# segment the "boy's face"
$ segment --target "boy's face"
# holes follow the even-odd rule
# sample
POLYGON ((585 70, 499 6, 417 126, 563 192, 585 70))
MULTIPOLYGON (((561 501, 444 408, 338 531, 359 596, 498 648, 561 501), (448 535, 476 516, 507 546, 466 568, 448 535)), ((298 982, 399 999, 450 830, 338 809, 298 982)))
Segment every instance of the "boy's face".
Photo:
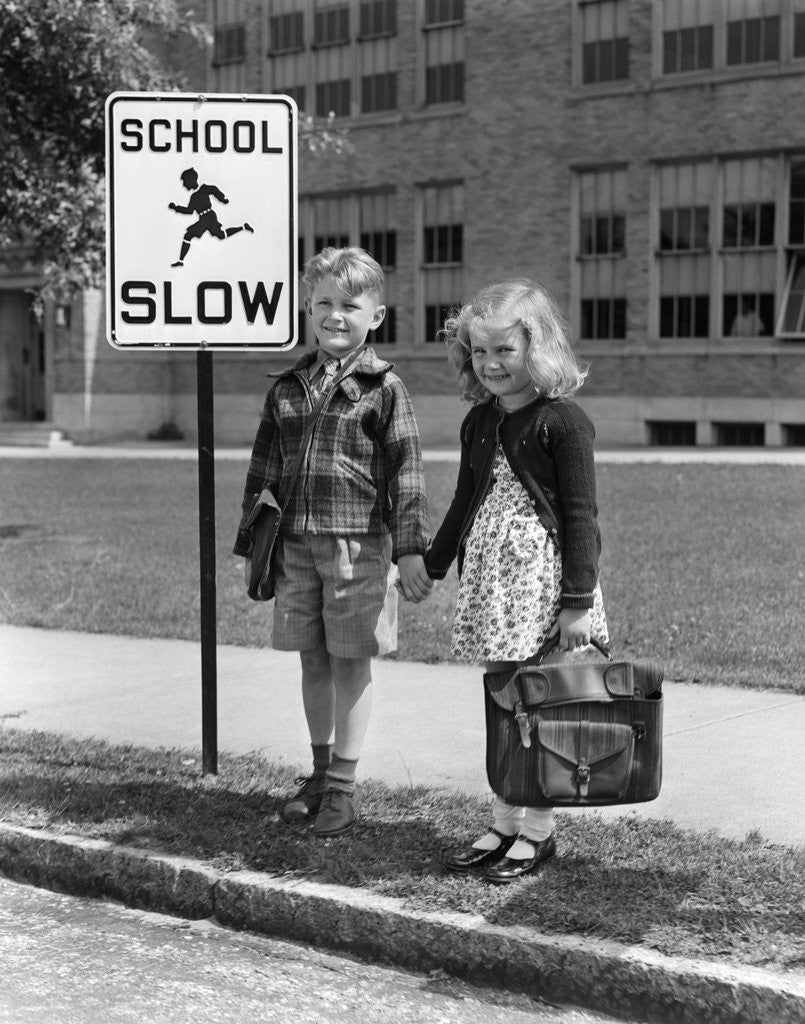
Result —
POLYGON ((385 314, 385 306, 379 303, 377 295, 371 290, 350 296, 339 287, 332 275, 325 275, 313 289, 310 297, 305 300, 305 308, 311 319, 314 332, 320 347, 327 355, 340 359, 361 346, 364 342, 369 331, 378 328, 385 314))

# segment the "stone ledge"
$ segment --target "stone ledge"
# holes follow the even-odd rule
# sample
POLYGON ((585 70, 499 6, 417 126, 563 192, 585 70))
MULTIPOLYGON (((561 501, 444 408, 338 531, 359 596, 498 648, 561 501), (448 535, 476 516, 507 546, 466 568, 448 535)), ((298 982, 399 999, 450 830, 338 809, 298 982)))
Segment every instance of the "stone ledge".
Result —
POLYGON ((669 957, 647 949, 571 936, 545 936, 529 928, 493 926, 480 917, 466 914, 407 911, 401 901, 360 890, 250 872, 221 873, 194 860, 0 823, 0 871, 8 877, 61 891, 114 898, 126 904, 191 918, 212 917, 230 927, 294 939, 421 971, 441 969, 469 981, 574 1004, 613 1014, 676 1024, 768 1024, 801 1024, 805 1017, 805 978, 751 968, 669 957))

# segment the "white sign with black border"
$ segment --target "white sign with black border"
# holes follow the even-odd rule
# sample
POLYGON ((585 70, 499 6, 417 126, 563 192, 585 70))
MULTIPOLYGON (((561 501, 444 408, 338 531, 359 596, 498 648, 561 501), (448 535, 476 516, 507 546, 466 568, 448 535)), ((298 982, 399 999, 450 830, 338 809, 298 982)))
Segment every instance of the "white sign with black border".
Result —
POLYGON ((290 349, 297 341, 297 109, 288 96, 117 92, 109 96, 106 103, 107 209, 107 339, 117 349, 161 348, 227 350, 290 349))

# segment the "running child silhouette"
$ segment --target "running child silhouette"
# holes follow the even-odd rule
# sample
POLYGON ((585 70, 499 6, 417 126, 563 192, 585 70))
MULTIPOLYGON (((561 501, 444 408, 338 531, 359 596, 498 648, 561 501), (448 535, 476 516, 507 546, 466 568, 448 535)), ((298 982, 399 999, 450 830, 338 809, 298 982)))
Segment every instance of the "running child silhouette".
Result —
POLYGON ((225 239, 243 230, 253 234, 253 228, 249 223, 224 229, 211 205, 213 197, 224 205, 230 201, 216 185, 199 184, 198 174, 194 168, 189 168, 180 175, 184 187, 193 193, 185 207, 169 202, 169 209, 182 214, 196 214, 199 218, 185 232, 178 260, 170 265, 174 267, 183 266, 192 240, 201 238, 206 232, 219 239, 225 239))
MULTIPOLYGON (((442 580, 456 557, 460 580, 452 633, 452 652, 458 659, 485 663, 487 672, 501 672, 536 654, 548 638, 558 634, 561 650, 587 646, 592 638, 607 645, 608 631, 598 578, 599 535, 593 455, 594 427, 572 397, 583 384, 587 370, 580 368, 570 348, 561 315, 544 288, 524 278, 487 287, 444 324, 450 359, 458 373, 463 398, 475 403, 460 429, 461 456, 454 498, 425 558, 429 577, 442 580)), ((490 829, 470 845, 448 855, 444 866, 454 872, 482 871, 490 882, 507 883, 534 871, 556 853, 552 807, 517 807, 495 798, 490 829)))

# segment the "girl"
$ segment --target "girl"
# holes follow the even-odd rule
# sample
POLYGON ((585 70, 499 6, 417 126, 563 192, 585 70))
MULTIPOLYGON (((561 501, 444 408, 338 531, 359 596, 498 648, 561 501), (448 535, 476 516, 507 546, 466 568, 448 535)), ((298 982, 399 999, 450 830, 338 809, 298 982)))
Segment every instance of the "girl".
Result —
MULTIPOLYGON (((529 280, 515 280, 489 286, 445 324, 450 358, 459 374, 463 397, 475 403, 461 426, 461 458, 455 495, 425 559, 430 577, 441 580, 456 557, 460 580, 452 636, 452 653, 463 660, 486 662, 486 672, 504 671, 535 654, 549 637, 559 634, 559 647, 568 651, 588 645, 592 637, 607 645, 608 633, 598 577, 599 536, 593 455, 594 428, 586 415, 570 398, 581 386, 588 371, 580 368, 571 350, 561 316, 547 292, 529 280)), ((488 880, 505 884, 531 872, 554 855, 553 810, 549 807, 515 807, 495 798, 492 828, 468 847, 450 854, 445 867, 458 873, 481 868, 488 880)))

